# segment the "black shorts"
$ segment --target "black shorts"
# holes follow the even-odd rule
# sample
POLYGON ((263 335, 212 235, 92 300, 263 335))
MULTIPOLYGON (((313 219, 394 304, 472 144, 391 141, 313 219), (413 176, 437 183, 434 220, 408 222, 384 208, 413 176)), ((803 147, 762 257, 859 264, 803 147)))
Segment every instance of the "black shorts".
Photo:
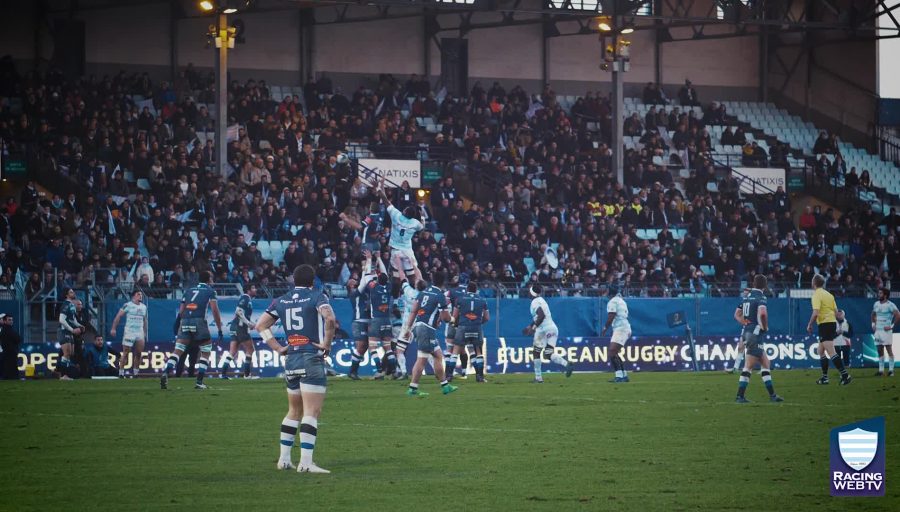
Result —
POLYGON ((825 342, 832 341, 836 338, 837 332, 837 322, 826 322, 818 325, 818 333, 820 342, 825 342))

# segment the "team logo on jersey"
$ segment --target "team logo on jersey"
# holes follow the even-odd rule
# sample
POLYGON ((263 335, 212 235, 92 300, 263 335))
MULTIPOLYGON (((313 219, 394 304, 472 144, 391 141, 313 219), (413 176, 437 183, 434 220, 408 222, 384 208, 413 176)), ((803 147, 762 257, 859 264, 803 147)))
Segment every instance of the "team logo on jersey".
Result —
POLYGON ((389 308, 387 304, 383 304, 379 306, 378 305, 378 310, 382 312, 387 312, 389 308))
POLYGON ((830 458, 831 462, 831 496, 884 496, 885 450, 885 417, 878 417, 832 429, 830 458))
POLYGON ((478 315, 473 312, 469 312, 464 315, 466 318, 473 321, 478 319, 478 315))
POLYGON ((197 309, 198 307, 198 305, 194 303, 188 303, 185 308, 192 311, 197 309))
POLYGON ((291 346, 301 346, 311 343, 308 337, 300 335, 289 335, 287 338, 288 344, 291 346))

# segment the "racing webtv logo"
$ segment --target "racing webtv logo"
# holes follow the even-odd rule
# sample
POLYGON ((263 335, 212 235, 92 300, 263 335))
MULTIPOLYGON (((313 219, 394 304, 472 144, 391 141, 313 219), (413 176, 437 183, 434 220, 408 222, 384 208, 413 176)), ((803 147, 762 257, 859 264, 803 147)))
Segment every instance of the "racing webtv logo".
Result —
POLYGON ((885 417, 878 417, 831 429, 830 437, 830 487, 832 496, 885 496, 885 417))

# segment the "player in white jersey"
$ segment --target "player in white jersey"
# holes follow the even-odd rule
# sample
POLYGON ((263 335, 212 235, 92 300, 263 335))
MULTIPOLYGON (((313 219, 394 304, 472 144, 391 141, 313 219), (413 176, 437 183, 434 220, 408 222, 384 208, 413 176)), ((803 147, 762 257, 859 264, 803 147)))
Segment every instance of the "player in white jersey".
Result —
POLYGON ((619 354, 632 335, 631 326, 628 320, 629 313, 627 305, 619 292, 618 285, 610 284, 608 291, 610 298, 607 307, 607 321, 600 335, 604 337, 608 329, 612 326, 612 334, 609 346, 609 357, 615 372, 615 377, 610 382, 622 383, 630 381, 624 366, 624 361, 619 354))
POLYGON ((412 246, 412 240, 416 233, 424 229, 424 225, 418 220, 418 213, 415 207, 409 206, 402 212, 392 205, 384 189, 384 179, 383 177, 376 190, 383 203, 387 205, 387 210, 392 222, 390 233, 389 243, 391 250, 390 262, 395 280, 393 289, 399 293, 400 289, 399 279, 402 271, 406 276, 408 281, 417 284, 422 278, 412 246))
POLYGON ((522 330, 524 335, 534 335, 533 345, 534 383, 543 383, 542 372, 542 357, 548 357, 554 363, 561 365, 565 368, 566 377, 570 377, 573 370, 573 364, 554 352, 559 334, 558 329, 552 318, 547 301, 541 296, 542 288, 540 284, 533 284, 530 289, 530 294, 533 298, 530 307, 530 312, 534 321, 522 330))
POLYGON ((894 325, 900 320, 900 311, 894 303, 889 300, 890 293, 889 289, 884 288, 879 291, 878 301, 874 304, 871 316, 875 342, 878 354, 878 371, 875 376, 880 376, 884 374, 885 360, 887 358, 888 376, 894 377, 894 355, 892 350, 894 325))
POLYGON ((125 366, 130 352, 134 352, 132 367, 132 376, 138 376, 144 346, 147 338, 148 326, 148 319, 147 306, 142 302, 143 296, 142 291, 135 291, 132 296, 132 300, 124 304, 115 317, 111 327, 110 334, 115 338, 118 325, 122 317, 126 318, 122 342, 123 351, 119 361, 119 378, 126 378, 125 366))

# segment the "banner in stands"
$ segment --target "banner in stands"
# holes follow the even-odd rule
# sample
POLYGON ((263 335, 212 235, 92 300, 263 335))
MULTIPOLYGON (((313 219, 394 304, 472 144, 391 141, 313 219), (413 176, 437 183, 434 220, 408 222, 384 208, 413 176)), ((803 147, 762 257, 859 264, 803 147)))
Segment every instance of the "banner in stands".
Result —
POLYGON ((782 190, 786 190, 786 178, 784 169, 774 168, 763 168, 733 167, 738 174, 734 175, 740 182, 740 192, 748 194, 766 194, 774 191, 780 186, 782 190))
MULTIPOLYGON (((630 371, 692 371, 695 358, 699 371, 720 371, 733 362, 736 351, 737 337, 705 336, 696 338, 694 349, 685 337, 669 336, 665 337, 633 337, 627 344, 622 355, 630 371)), ((520 337, 506 338, 487 337, 483 346, 488 374, 528 373, 533 371, 532 337, 520 337)), ((794 337, 783 335, 773 335, 768 338, 765 348, 774 369, 814 369, 819 367, 818 345, 814 336, 794 337)), ((560 338, 556 351, 574 363, 576 372, 609 372, 608 338, 560 338)), ((24 370, 26 365, 33 365, 38 375, 46 374, 56 368, 59 357, 57 344, 25 344, 20 355, 20 369, 24 370)), ((264 377, 280 377, 282 370, 282 358, 257 338, 252 359, 253 374, 264 377)), ((147 375, 158 374, 164 368, 167 356, 174 348, 174 342, 148 343, 140 367, 141 373, 147 375)), ((876 361, 876 349, 871 335, 866 335, 853 341, 851 368, 858 368, 876 361)), ((329 361, 338 374, 345 374, 349 371, 354 343, 347 338, 334 341, 329 361)), ((227 346, 217 345, 210 358, 210 376, 216 377, 227 346)), ((360 375, 369 376, 375 372, 374 364, 367 353, 360 367, 360 375)), ((407 351, 407 370, 415 363, 416 346, 414 342, 407 351)), ((561 371, 544 357, 544 371, 561 371)), ((241 351, 234 368, 240 368, 246 355, 241 351)), ((190 374, 193 365, 188 359, 183 373, 190 374)), ((125 366, 131 368, 132 363, 130 359, 125 366)))
MULTIPOLYGON (((368 168, 377 170, 379 176, 383 176, 387 179, 386 187, 399 186, 406 180, 411 188, 421 188, 422 183, 421 160, 415 160, 373 159, 361 158, 359 164, 368 168)), ((363 172, 359 172, 361 180, 370 186, 374 185, 363 172)))

